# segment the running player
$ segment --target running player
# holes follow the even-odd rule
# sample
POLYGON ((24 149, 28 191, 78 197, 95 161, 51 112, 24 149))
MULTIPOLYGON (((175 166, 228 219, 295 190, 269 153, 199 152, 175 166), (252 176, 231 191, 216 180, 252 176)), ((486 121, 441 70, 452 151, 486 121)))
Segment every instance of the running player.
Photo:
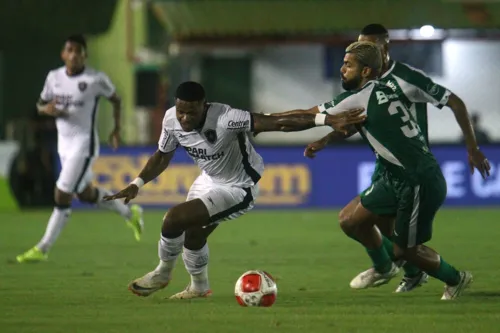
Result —
POLYGON ((16 256, 18 263, 41 261, 48 259, 48 253, 71 215, 71 205, 74 194, 83 202, 96 205, 100 207, 112 210, 121 215, 134 232, 135 240, 140 240, 143 227, 142 210, 138 205, 129 206, 117 201, 110 202, 102 200, 105 195, 109 194, 106 190, 92 186, 92 165, 99 152, 99 138, 97 133, 96 118, 98 101, 101 96, 106 98, 113 104, 115 127, 110 137, 111 144, 116 149, 119 143, 120 135, 120 119, 121 103, 114 86, 106 74, 84 66, 87 55, 86 41, 83 36, 73 35, 66 39, 61 55, 63 61, 65 65, 48 73, 37 107, 39 112, 56 118, 56 122, 58 134, 58 150, 62 168, 56 184, 54 197, 55 205, 44 235, 38 244, 23 254, 16 256))
MULTIPOLYGON (((379 80, 389 86, 397 87, 410 101, 409 110, 419 126, 427 143, 429 143, 428 134, 428 126, 427 103, 431 103, 440 109, 444 106, 450 107, 456 115, 467 114, 466 107, 460 98, 447 89, 435 83, 421 71, 399 62, 391 60, 389 53, 389 37, 387 29, 379 24, 369 24, 363 28, 357 41, 367 41, 375 43, 381 47, 383 62, 382 72, 379 80)), ((378 227, 386 237, 391 237, 394 224, 394 216, 388 216, 387 206, 373 207, 371 216, 362 216, 356 213, 356 208, 360 203, 360 198, 370 189, 376 192, 372 185, 377 183, 381 178, 384 172, 384 166, 377 157, 371 185, 342 209, 339 215, 340 224, 343 230, 356 228, 357 224, 362 222, 359 218, 369 218, 375 221, 378 227)), ((428 277, 426 273, 418 269, 410 263, 405 263, 403 267, 405 274, 395 292, 408 292, 428 281, 428 277)), ((324 138, 309 145, 306 149, 305 155, 311 157, 328 144, 344 138, 341 134, 332 132, 324 138)), ((364 284, 358 285, 359 278, 355 277, 350 284, 353 289, 362 288, 364 284)))
MULTIPOLYGON (((367 120, 359 130, 365 140, 377 154, 379 161, 383 166, 382 176, 361 196, 360 202, 353 213, 361 217, 355 228, 343 230, 351 237, 364 245, 373 263, 373 267, 359 275, 354 282, 358 288, 375 287, 389 282, 399 271, 393 260, 401 257, 446 284, 442 300, 455 300, 472 281, 472 275, 468 272, 459 272, 432 249, 424 245, 432 236, 432 225, 434 216, 446 197, 446 182, 438 164, 431 152, 421 130, 409 110, 411 103, 402 91, 402 87, 373 80, 379 76, 382 65, 382 56, 378 46, 370 42, 356 42, 348 46, 341 71, 342 84, 346 92, 338 96, 332 101, 315 107, 318 111, 330 114, 337 114, 346 108, 361 107, 367 110, 367 120), (394 243, 383 244, 383 238, 370 217, 378 207, 384 207, 389 215, 396 216, 393 239, 394 243)), ((479 149, 465 108, 456 108, 455 115, 465 137, 471 164, 485 177, 489 175, 490 166, 488 161, 479 149)), ((426 96, 416 96, 426 102, 426 96)))
POLYGON ((109 201, 125 197, 125 204, 136 197, 141 187, 154 179, 166 169, 178 147, 182 146, 198 165, 202 171, 189 190, 186 202, 169 209, 163 221, 158 251, 160 261, 158 266, 152 271, 130 283, 129 288, 133 293, 142 296, 147 296, 167 286, 172 277, 172 273, 177 259, 181 252, 185 267, 191 277, 191 281, 185 290, 170 297, 174 299, 187 299, 207 296, 211 295, 208 277, 208 267, 209 253, 207 238, 220 222, 237 218, 252 209, 258 192, 258 183, 264 169, 263 159, 256 153, 246 134, 253 131, 263 132, 270 131, 298 131, 325 124, 341 130, 346 125, 363 122, 363 117, 358 117, 362 110, 354 110, 346 116, 329 116, 308 114, 295 116, 272 117, 236 109, 224 104, 206 102, 204 88, 196 82, 184 82, 176 89, 176 105, 166 111, 163 122, 163 128, 157 151, 153 154, 140 174, 128 187, 116 194, 105 198, 109 201))

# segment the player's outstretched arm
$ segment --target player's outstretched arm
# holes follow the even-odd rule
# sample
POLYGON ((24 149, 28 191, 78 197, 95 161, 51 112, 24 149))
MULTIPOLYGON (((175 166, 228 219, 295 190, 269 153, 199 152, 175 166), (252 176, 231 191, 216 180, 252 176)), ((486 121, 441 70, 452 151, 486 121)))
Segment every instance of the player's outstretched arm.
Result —
POLYGON ((126 204, 133 199, 138 195, 139 188, 159 176, 168 166, 175 152, 175 150, 167 153, 157 150, 149 159, 145 166, 136 179, 124 189, 114 195, 106 196, 103 199, 107 201, 112 200, 124 198, 126 204))
POLYGON ((274 131, 289 132, 306 130, 316 126, 329 126, 337 131, 347 133, 346 127, 361 123, 366 119, 366 115, 362 115, 364 109, 353 109, 345 112, 334 115, 322 114, 301 113, 277 116, 271 116, 260 114, 253 114, 253 127, 252 131, 259 133, 262 132, 269 132, 274 131))
POLYGON ((469 118, 469 115, 466 107, 463 101, 456 95, 452 93, 448 99, 447 106, 451 108, 462 131, 466 144, 469 157, 469 163, 472 174, 475 168, 480 172, 483 178, 485 178, 490 175, 490 165, 487 159, 479 149, 475 136, 474 130, 469 118))
POLYGON ((347 132, 343 132, 333 131, 322 138, 318 140, 307 145, 304 152, 304 156, 309 158, 313 158, 317 155, 315 154, 320 151, 330 144, 334 144, 342 141, 354 135, 357 131, 355 126, 350 126, 346 128, 347 132))
POLYGON ((298 109, 282 112, 278 113, 274 113, 268 114, 266 115, 275 116, 282 116, 295 115, 310 114, 315 115, 320 112, 318 106, 314 106, 313 108, 307 109, 298 109))

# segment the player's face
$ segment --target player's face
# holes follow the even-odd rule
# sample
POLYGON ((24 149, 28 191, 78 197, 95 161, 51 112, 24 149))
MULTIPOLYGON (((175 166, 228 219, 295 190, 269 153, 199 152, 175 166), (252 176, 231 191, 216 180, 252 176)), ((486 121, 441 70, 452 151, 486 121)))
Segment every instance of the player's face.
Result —
POLYGON ((362 80, 362 72, 363 68, 362 64, 358 62, 354 55, 350 53, 347 53, 344 58, 344 63, 341 69, 341 78, 343 90, 344 89, 348 91, 360 88, 362 80))
POLYGON ((196 129, 202 123, 205 111, 205 100, 200 101, 188 102, 178 99, 176 99, 176 115, 179 122, 183 130, 183 131, 190 132, 196 129))
POLYGON ((84 67, 86 56, 85 48, 81 45, 77 43, 71 42, 66 42, 61 55, 66 67, 73 71, 76 71, 84 67))

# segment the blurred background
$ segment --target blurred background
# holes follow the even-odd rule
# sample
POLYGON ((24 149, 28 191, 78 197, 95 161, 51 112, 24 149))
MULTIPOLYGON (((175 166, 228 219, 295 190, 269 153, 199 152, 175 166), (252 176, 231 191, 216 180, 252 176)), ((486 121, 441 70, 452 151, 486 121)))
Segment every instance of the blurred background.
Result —
MULTIPOLYGON (((339 76, 345 47, 357 38, 361 28, 370 23, 380 23, 390 29, 390 53, 392 58, 423 70, 436 82, 450 89, 464 100, 471 114, 480 144, 492 163, 492 176, 486 181, 469 173, 461 133, 449 107, 439 110, 429 105, 429 130, 432 149, 441 164, 448 183, 447 205, 460 206, 497 205, 500 198, 500 178, 497 171, 500 163, 500 96, 498 89, 500 42, 500 5, 497 1, 413 0, 211 0, 70 0, 2 0, 0 8, 0 211, 52 206, 53 189, 59 170, 56 148, 57 136, 53 119, 37 115, 35 106, 48 71, 62 65, 59 54, 65 38, 73 33, 82 33, 87 37, 89 58, 88 65, 108 74, 123 100, 122 125, 123 146, 114 153, 105 142, 94 168, 97 184, 118 191, 135 177, 155 148, 165 110, 174 105, 173 95, 177 85, 186 80, 200 81, 205 87, 209 99, 256 112, 277 112, 298 108, 308 108, 331 99, 342 91, 339 76)), ((266 163, 258 208, 340 208, 369 184, 375 158, 370 149, 355 136, 343 145, 332 147, 320 153, 315 160, 306 160, 302 155, 304 146, 330 132, 324 127, 298 133, 268 133, 257 136, 254 140, 266 163)), ((145 188, 137 202, 147 207, 166 207, 183 201, 189 188, 199 171, 183 151, 178 151, 173 163, 166 173, 145 188)), ((98 118, 99 134, 105 141, 113 126, 111 105, 102 100, 98 118)))

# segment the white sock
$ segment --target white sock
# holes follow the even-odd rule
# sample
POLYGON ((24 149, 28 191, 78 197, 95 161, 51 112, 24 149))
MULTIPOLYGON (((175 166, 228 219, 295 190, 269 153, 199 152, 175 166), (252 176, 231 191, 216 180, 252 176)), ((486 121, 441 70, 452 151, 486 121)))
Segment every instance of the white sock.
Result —
POLYGON ((195 290, 201 292, 209 291, 208 270, 209 253, 208 242, 199 250, 190 250, 184 247, 183 254, 182 256, 186 269, 191 276, 191 288, 195 290))
POLYGON ((98 207, 103 208, 114 211, 126 219, 130 219, 132 215, 129 205, 124 204, 122 200, 103 201, 102 198, 106 195, 111 195, 112 193, 106 190, 101 188, 97 188, 98 193, 97 204, 98 207))
POLYGON ((44 236, 41 240, 36 246, 44 253, 48 252, 57 239, 61 231, 64 227, 68 220, 71 214, 71 208, 61 208, 55 207, 49 219, 44 236))
POLYGON ((170 239, 162 236, 158 244, 158 254, 160 261, 159 265, 156 267, 155 271, 159 272, 160 274, 168 276, 170 278, 178 257, 182 250, 184 242, 184 232, 182 235, 176 238, 170 239))

